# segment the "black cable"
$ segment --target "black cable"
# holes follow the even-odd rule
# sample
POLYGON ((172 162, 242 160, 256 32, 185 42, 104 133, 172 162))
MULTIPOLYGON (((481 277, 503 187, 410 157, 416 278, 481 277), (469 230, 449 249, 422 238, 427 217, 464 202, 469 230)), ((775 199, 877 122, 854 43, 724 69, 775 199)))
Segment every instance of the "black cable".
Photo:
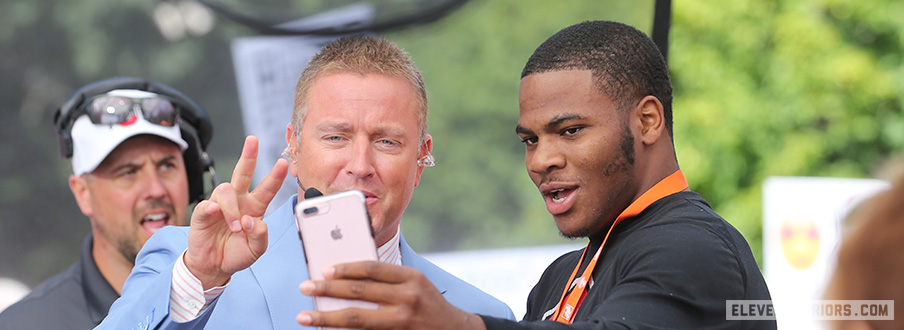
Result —
POLYGON ((667 63, 668 61, 668 55, 669 33, 671 22, 671 0, 656 0, 655 4, 652 39, 659 49, 667 63))
POLYGON ((446 16, 467 2, 467 0, 448 0, 426 9, 403 16, 397 17, 374 23, 361 25, 359 21, 343 25, 312 29, 296 29, 273 26, 281 23, 266 22, 256 17, 236 11, 223 4, 205 0, 199 0, 200 3, 229 19, 246 26, 266 35, 313 35, 324 36, 349 34, 367 31, 372 32, 379 32, 406 27, 412 25, 420 25, 434 22, 446 16))

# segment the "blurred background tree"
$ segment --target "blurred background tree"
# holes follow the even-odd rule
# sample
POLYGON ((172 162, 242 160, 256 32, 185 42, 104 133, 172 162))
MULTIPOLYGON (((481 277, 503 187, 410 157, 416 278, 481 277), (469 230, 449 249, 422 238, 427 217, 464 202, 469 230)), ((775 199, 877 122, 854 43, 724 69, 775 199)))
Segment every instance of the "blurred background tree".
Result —
MULTIPOLYGON (((904 141, 904 92, 902 50, 904 42, 904 4, 889 0, 850 3, 836 0, 736 1, 729 4, 708 0, 675 0, 669 57, 675 93, 675 137, 678 157, 690 183, 748 238, 758 258, 761 250, 761 182, 769 175, 867 177, 879 161, 900 151, 904 141)), ((143 76, 169 84, 195 99, 210 113, 216 130, 210 148, 221 178, 228 178, 241 148, 243 132, 230 51, 230 40, 256 33, 220 17, 211 33, 170 42, 163 38, 151 19, 155 2, 138 0, 31 1, 0 0, 0 110, 3 114, 0 156, 0 276, 15 277, 33 286, 77 260, 80 241, 89 230, 87 220, 79 211, 65 182, 71 173, 70 163, 60 158, 51 123, 53 111, 74 89, 88 82, 115 75, 143 76)), ((514 132, 520 71, 533 49, 558 29, 584 20, 609 19, 628 23, 651 32, 653 1, 627 2, 615 0, 561 3, 533 0, 473 0, 437 23, 383 34, 409 51, 426 80, 430 105, 430 132, 434 135, 437 166, 427 170, 406 215, 403 228, 408 241, 421 252, 563 243, 523 167, 523 149, 514 132)))
POLYGON ((761 259, 762 183, 767 176, 869 177, 886 158, 901 154, 904 143, 904 54, 904 3, 897 1, 852 1, 818 0, 770 1, 747 0, 736 1, 727 6, 705 0, 684 0, 673 3, 674 11, 670 63, 675 94, 675 136, 678 158, 692 188, 702 194, 721 215, 738 227, 750 242, 757 257, 761 259))
POLYGON ((81 214, 68 187, 67 178, 72 172, 71 163, 60 157, 56 135, 51 124, 54 111, 75 89, 89 82, 112 76, 126 75, 148 77, 176 87, 192 97, 211 113, 216 128, 215 141, 210 148, 221 169, 231 167, 238 155, 242 139, 240 116, 236 106, 235 90, 227 40, 228 29, 218 29, 206 37, 171 43, 166 41, 156 29, 151 17, 153 2, 136 0, 123 1, 93 0, 75 2, 63 1, 6 1, 0 2, 0 76, 3 80, 0 90, 0 105, 4 120, 0 121, 3 143, 0 147, 0 254, 0 276, 15 277, 33 286, 77 260, 81 241, 90 230, 88 219, 81 214))

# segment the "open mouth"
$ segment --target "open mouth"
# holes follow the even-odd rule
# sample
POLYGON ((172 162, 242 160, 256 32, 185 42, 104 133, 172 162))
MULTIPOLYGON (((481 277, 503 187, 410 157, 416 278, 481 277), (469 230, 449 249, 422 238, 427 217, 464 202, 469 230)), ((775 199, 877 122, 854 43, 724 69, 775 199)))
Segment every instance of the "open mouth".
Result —
POLYGON ((563 203, 576 189, 567 189, 561 188, 563 189, 559 189, 553 190, 547 193, 553 203, 563 203))
POLYGON ((558 188, 547 191, 544 195, 546 202, 548 211, 554 215, 565 213, 572 207, 575 194, 577 187, 571 187, 569 188, 558 188))
POLYGON ((151 235, 169 223, 170 217, 168 213, 163 212, 161 213, 155 213, 147 214, 140 222, 140 226, 150 235, 151 235))

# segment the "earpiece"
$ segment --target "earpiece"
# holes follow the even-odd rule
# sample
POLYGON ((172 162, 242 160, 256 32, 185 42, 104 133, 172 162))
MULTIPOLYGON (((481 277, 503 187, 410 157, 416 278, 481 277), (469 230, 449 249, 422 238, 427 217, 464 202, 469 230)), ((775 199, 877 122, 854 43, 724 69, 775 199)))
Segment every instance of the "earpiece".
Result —
POLYGON ((297 163, 297 160, 294 155, 294 150, 291 150, 289 146, 288 146, 281 152, 281 157, 292 163, 297 163))
POLYGON ((422 157, 417 160, 417 165, 420 166, 427 167, 431 167, 435 166, 435 159, 431 152, 427 150, 427 155, 426 155, 422 157))

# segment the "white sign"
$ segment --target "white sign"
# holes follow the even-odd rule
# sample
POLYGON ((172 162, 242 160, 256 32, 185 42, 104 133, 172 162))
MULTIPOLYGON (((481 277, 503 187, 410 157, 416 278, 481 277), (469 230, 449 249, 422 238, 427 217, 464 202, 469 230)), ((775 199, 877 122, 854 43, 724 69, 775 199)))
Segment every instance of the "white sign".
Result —
MULTIPOLYGON (((243 121, 246 134, 258 136, 259 142, 259 153, 254 175, 254 184, 258 183, 272 168, 286 146, 285 138, 286 128, 290 122, 294 105, 295 88, 298 78, 308 62, 322 46, 342 36, 318 37, 313 36, 283 37, 241 37, 232 43, 232 51, 243 121)), ((332 26, 346 26, 371 20, 374 14, 374 8, 368 4, 358 4, 323 13, 283 25, 283 27, 304 28, 309 29, 332 26)), ((267 211, 267 215, 280 206, 293 194, 298 193, 295 177, 288 175, 267 211)))
POLYGON ((763 183, 763 224, 764 274, 772 297, 779 329, 821 329, 823 325, 809 313, 795 313, 792 305, 802 301, 818 301, 823 299, 824 289, 833 270, 837 247, 840 243, 843 227, 843 222, 850 210, 863 200, 888 187, 888 182, 870 179, 821 178, 811 177, 770 177, 763 183))
POLYGON ((422 255, 441 268, 484 291, 507 304, 512 310, 516 319, 521 320, 526 311, 527 299, 530 292, 539 280, 544 270, 560 256, 572 251, 582 249, 586 246, 586 241, 579 241, 575 244, 555 245, 489 250, 466 251, 426 254, 422 255))

